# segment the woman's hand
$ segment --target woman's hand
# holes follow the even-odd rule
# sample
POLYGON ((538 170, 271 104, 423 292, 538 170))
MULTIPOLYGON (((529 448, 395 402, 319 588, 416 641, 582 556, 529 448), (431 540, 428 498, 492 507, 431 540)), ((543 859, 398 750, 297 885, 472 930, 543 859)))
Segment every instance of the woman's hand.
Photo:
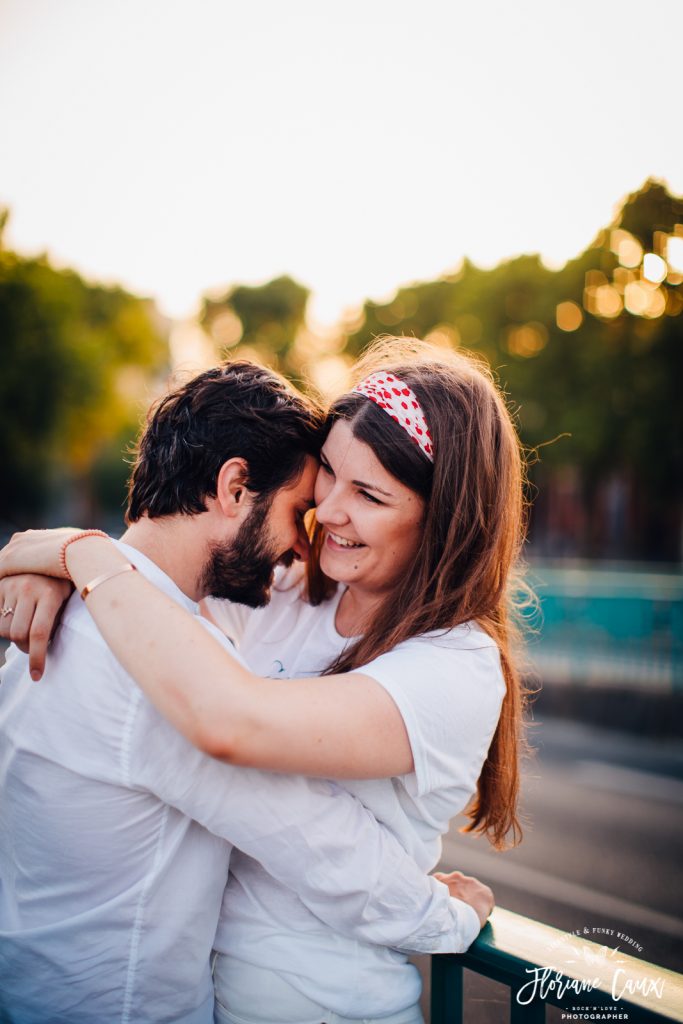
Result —
POLYGON ((61 612, 73 589, 70 582, 37 575, 13 575, 0 581, 0 637, 11 640, 23 651, 29 654, 29 667, 33 680, 40 679, 44 670, 47 647, 61 616, 61 612))
POLYGON ((434 873, 435 878, 447 885, 450 895, 469 904, 475 911, 483 928, 495 905, 493 893, 491 889, 474 877, 465 875, 457 870, 447 874, 439 872, 434 873))
POLYGON ((65 578, 66 574, 60 560, 61 547, 69 537, 82 531, 72 528, 58 528, 46 530, 30 530, 14 534, 7 545, 0 552, 0 578, 27 573, 34 573, 45 576, 65 578))

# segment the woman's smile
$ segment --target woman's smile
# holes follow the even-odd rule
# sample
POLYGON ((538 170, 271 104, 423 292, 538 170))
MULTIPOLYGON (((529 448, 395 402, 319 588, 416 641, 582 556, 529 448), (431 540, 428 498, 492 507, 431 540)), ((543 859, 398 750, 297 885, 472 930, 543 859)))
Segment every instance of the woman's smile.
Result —
POLYGON ((367 546, 357 541, 354 542, 335 533, 328 528, 326 532, 326 544, 333 550, 339 550, 345 552, 354 551, 367 546))
POLYGON ((329 577, 354 589, 358 588, 376 595, 392 588, 412 560, 419 540, 425 504, 417 494, 401 483, 386 470, 369 446, 355 437, 349 423, 339 420, 333 426, 323 447, 315 489, 316 516, 325 533, 320 556, 322 569, 329 577))

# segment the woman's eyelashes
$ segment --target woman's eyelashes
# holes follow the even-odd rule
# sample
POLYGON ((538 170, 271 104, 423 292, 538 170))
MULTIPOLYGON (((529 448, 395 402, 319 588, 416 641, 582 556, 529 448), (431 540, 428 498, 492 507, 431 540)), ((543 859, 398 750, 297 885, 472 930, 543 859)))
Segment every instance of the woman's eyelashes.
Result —
POLYGON ((374 504, 379 505, 385 504, 371 494, 364 490, 359 490, 359 494, 374 504))
MULTIPOLYGON (((381 505, 385 504, 373 495, 361 488, 356 492, 368 501, 376 505, 381 505)), ((322 454, 320 457, 320 466, 327 475, 334 477, 335 475, 333 470, 322 454)))

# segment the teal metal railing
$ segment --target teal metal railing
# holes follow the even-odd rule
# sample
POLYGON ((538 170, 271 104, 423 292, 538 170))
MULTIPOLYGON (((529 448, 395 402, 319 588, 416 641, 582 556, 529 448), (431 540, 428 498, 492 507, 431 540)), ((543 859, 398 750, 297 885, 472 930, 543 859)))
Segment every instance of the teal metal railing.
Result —
POLYGON ((642 961, 616 948, 609 948, 582 936, 567 934, 497 907, 478 938, 464 955, 433 955, 431 983, 431 1024, 478 1024, 464 1005, 464 969, 469 970, 508 986, 510 993, 510 1024, 540 1024, 545 1021, 545 1005, 559 1006, 567 1012, 567 1020, 579 1019, 590 1020, 589 1012, 594 1011, 593 1019, 625 1020, 632 1024, 683 1020, 683 975, 642 961), (586 1015, 573 1017, 572 1010, 580 1007, 586 1015))

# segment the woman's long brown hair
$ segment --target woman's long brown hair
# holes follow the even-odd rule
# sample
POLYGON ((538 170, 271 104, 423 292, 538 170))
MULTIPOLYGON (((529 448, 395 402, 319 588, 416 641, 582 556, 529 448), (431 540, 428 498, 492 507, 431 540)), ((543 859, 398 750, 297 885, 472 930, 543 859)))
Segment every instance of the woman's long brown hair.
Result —
MULTIPOLYGON (((342 418, 350 424, 354 436, 370 446, 386 470, 426 499, 424 527, 413 561, 390 595, 375 611, 364 632, 328 669, 328 673, 353 671, 410 638, 475 620, 498 645, 506 689, 499 720, 478 782, 476 794, 466 811, 470 821, 464 830, 486 835, 495 847, 504 847, 508 834, 515 844, 522 837, 517 808, 526 693, 517 667, 519 630, 512 605, 521 588, 520 559, 525 527, 523 453, 505 400, 496 386, 489 368, 470 355, 445 350, 412 339, 384 338, 373 344, 353 370, 356 381, 381 368, 408 383, 420 401, 433 437, 434 466, 400 426, 365 396, 350 393, 335 401, 329 413, 329 425, 342 418)), ((315 524, 308 570, 308 598, 314 605, 332 596, 338 584, 323 575, 319 560, 323 530, 315 524)))

